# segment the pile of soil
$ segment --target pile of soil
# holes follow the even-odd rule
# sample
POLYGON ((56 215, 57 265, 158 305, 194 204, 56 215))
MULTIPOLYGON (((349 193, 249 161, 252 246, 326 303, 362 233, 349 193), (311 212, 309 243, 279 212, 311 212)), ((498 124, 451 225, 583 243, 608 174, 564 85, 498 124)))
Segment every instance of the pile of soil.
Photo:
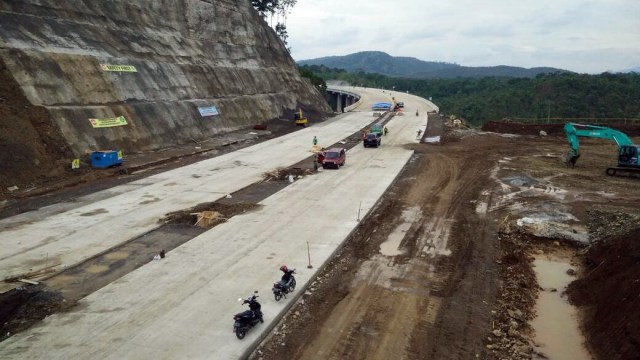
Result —
MULTIPOLYGON (((524 135, 533 135, 538 136, 541 131, 545 131, 550 136, 565 136, 563 128, 566 122, 547 124, 527 124, 505 120, 503 121, 490 121, 484 124, 481 129, 490 132, 515 134, 524 135)), ((598 124, 596 126, 606 126, 621 131, 629 136, 640 136, 640 124, 622 123, 611 123, 606 125, 598 124)))
POLYGON ((508 225, 500 230, 499 237, 501 248, 501 256, 498 262, 500 270, 500 277, 503 281, 493 314, 492 329, 491 336, 487 337, 486 347, 492 358, 501 359, 530 359, 533 351, 530 337, 533 332, 528 322, 535 317, 535 305, 539 290, 535 274, 532 268, 529 253, 532 249, 532 243, 528 235, 513 231, 508 225))
POLYGON ((640 214, 636 213, 630 213, 622 211, 609 211, 598 209, 587 209, 588 221, 587 225, 589 230, 589 237, 591 242, 597 242, 603 239, 615 237, 626 234, 635 229, 635 228, 640 221, 640 214))
POLYGON ((211 228, 221 223, 234 216, 257 208, 260 205, 254 204, 239 203, 229 204, 225 204, 217 202, 209 202, 200 204, 188 209, 174 212, 168 214, 158 222, 169 224, 184 224, 195 225, 198 220, 197 214, 206 211, 210 211, 217 212, 221 215, 217 221, 211 223, 206 227, 211 228))
POLYGON ((640 227, 626 234, 597 241, 589 250, 584 261, 584 275, 578 280, 571 283, 567 291, 570 301, 584 310, 584 329, 591 348, 600 359, 637 359, 640 352, 640 241, 640 227))
POLYGON ((34 106, 30 103, 2 60, 0 58, 0 198, 7 196, 10 192, 7 188, 17 186, 22 189, 53 179, 61 178, 71 172, 70 165, 74 156, 64 139, 52 122, 47 111, 44 107, 34 106))
POLYGON ((563 128, 564 124, 526 124, 508 121, 489 121, 483 125, 481 129, 484 131, 500 133, 504 133, 526 135, 539 135, 540 131, 544 131, 550 136, 564 136, 563 128))
POLYGON ((65 301, 60 293, 50 291, 40 286, 28 286, 26 287, 21 287, 0 295, 0 341, 4 340, 12 334, 24 330, 30 326, 35 322, 43 319, 47 316, 61 310, 65 301))
POLYGON ((310 169, 304 169, 300 167, 294 167, 290 168, 279 168, 273 171, 267 172, 263 174, 263 181, 288 181, 289 175, 293 176, 294 179, 305 176, 314 174, 314 171, 310 169))

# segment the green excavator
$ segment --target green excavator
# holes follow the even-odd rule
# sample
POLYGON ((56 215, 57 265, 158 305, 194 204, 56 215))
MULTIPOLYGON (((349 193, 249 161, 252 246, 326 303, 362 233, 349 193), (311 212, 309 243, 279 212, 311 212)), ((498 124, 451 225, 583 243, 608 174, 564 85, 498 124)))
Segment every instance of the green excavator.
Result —
POLYGON ((611 140, 617 144, 618 148, 618 166, 607 168, 606 174, 612 176, 617 176, 640 177, 640 157, 639 159, 640 146, 634 144, 628 136, 620 131, 606 127, 572 123, 567 123, 564 127, 564 131, 569 143, 570 147, 566 160, 567 165, 573 167, 580 156, 579 142, 578 137, 601 138, 611 140))

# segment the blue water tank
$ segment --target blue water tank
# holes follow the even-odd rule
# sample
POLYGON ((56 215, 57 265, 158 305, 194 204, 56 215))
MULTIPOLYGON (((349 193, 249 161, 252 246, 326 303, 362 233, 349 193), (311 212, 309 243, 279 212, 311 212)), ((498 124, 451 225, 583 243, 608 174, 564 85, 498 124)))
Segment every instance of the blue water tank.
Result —
POLYGON ((120 151, 110 150, 104 151, 95 151, 91 153, 91 166, 94 168, 108 168, 113 166, 117 166, 122 164, 122 154, 120 151))

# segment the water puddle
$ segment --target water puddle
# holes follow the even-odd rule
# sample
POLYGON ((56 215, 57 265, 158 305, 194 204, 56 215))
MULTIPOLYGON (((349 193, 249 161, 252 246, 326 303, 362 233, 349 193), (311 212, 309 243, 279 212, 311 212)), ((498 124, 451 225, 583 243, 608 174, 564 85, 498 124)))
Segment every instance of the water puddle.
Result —
POLYGON ((410 228, 414 221, 419 218, 420 212, 420 207, 409 207, 411 208, 403 209, 402 216, 403 223, 397 226, 392 233, 388 236, 387 240, 380 245, 380 254, 387 256, 395 256, 400 255, 404 252, 399 249, 401 243, 404 238, 406 233, 410 228))
MULTIPOLYGON (((535 329, 536 351, 545 355, 548 359, 557 360, 592 359, 583 344, 584 339, 578 325, 577 310, 568 302, 564 294, 567 285, 574 279, 566 273, 571 267, 569 263, 564 261, 537 258, 534 262, 534 270, 541 289, 536 305, 537 316, 530 324, 535 329)), ((542 358, 534 356, 534 360, 542 358)))

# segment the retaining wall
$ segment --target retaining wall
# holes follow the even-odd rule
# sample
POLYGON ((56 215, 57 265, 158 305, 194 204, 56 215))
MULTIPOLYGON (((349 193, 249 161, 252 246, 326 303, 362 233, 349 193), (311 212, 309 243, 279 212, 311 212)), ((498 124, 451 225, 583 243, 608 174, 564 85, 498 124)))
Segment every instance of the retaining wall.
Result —
POLYGON ((118 148, 128 152, 139 152, 198 140, 278 118, 289 117, 300 105, 313 120, 323 117, 331 111, 320 93, 307 81, 299 76, 294 62, 281 42, 246 0, 119 0, 105 1, 83 0, 0 0, 0 56, 28 100, 34 105, 46 107, 52 121, 77 157, 89 150, 118 148), (128 125, 102 128, 93 128, 89 118, 111 118, 125 116, 128 125), (104 71, 100 64, 134 66, 136 71, 104 71), (202 117, 197 107, 215 106, 220 115, 202 117))

